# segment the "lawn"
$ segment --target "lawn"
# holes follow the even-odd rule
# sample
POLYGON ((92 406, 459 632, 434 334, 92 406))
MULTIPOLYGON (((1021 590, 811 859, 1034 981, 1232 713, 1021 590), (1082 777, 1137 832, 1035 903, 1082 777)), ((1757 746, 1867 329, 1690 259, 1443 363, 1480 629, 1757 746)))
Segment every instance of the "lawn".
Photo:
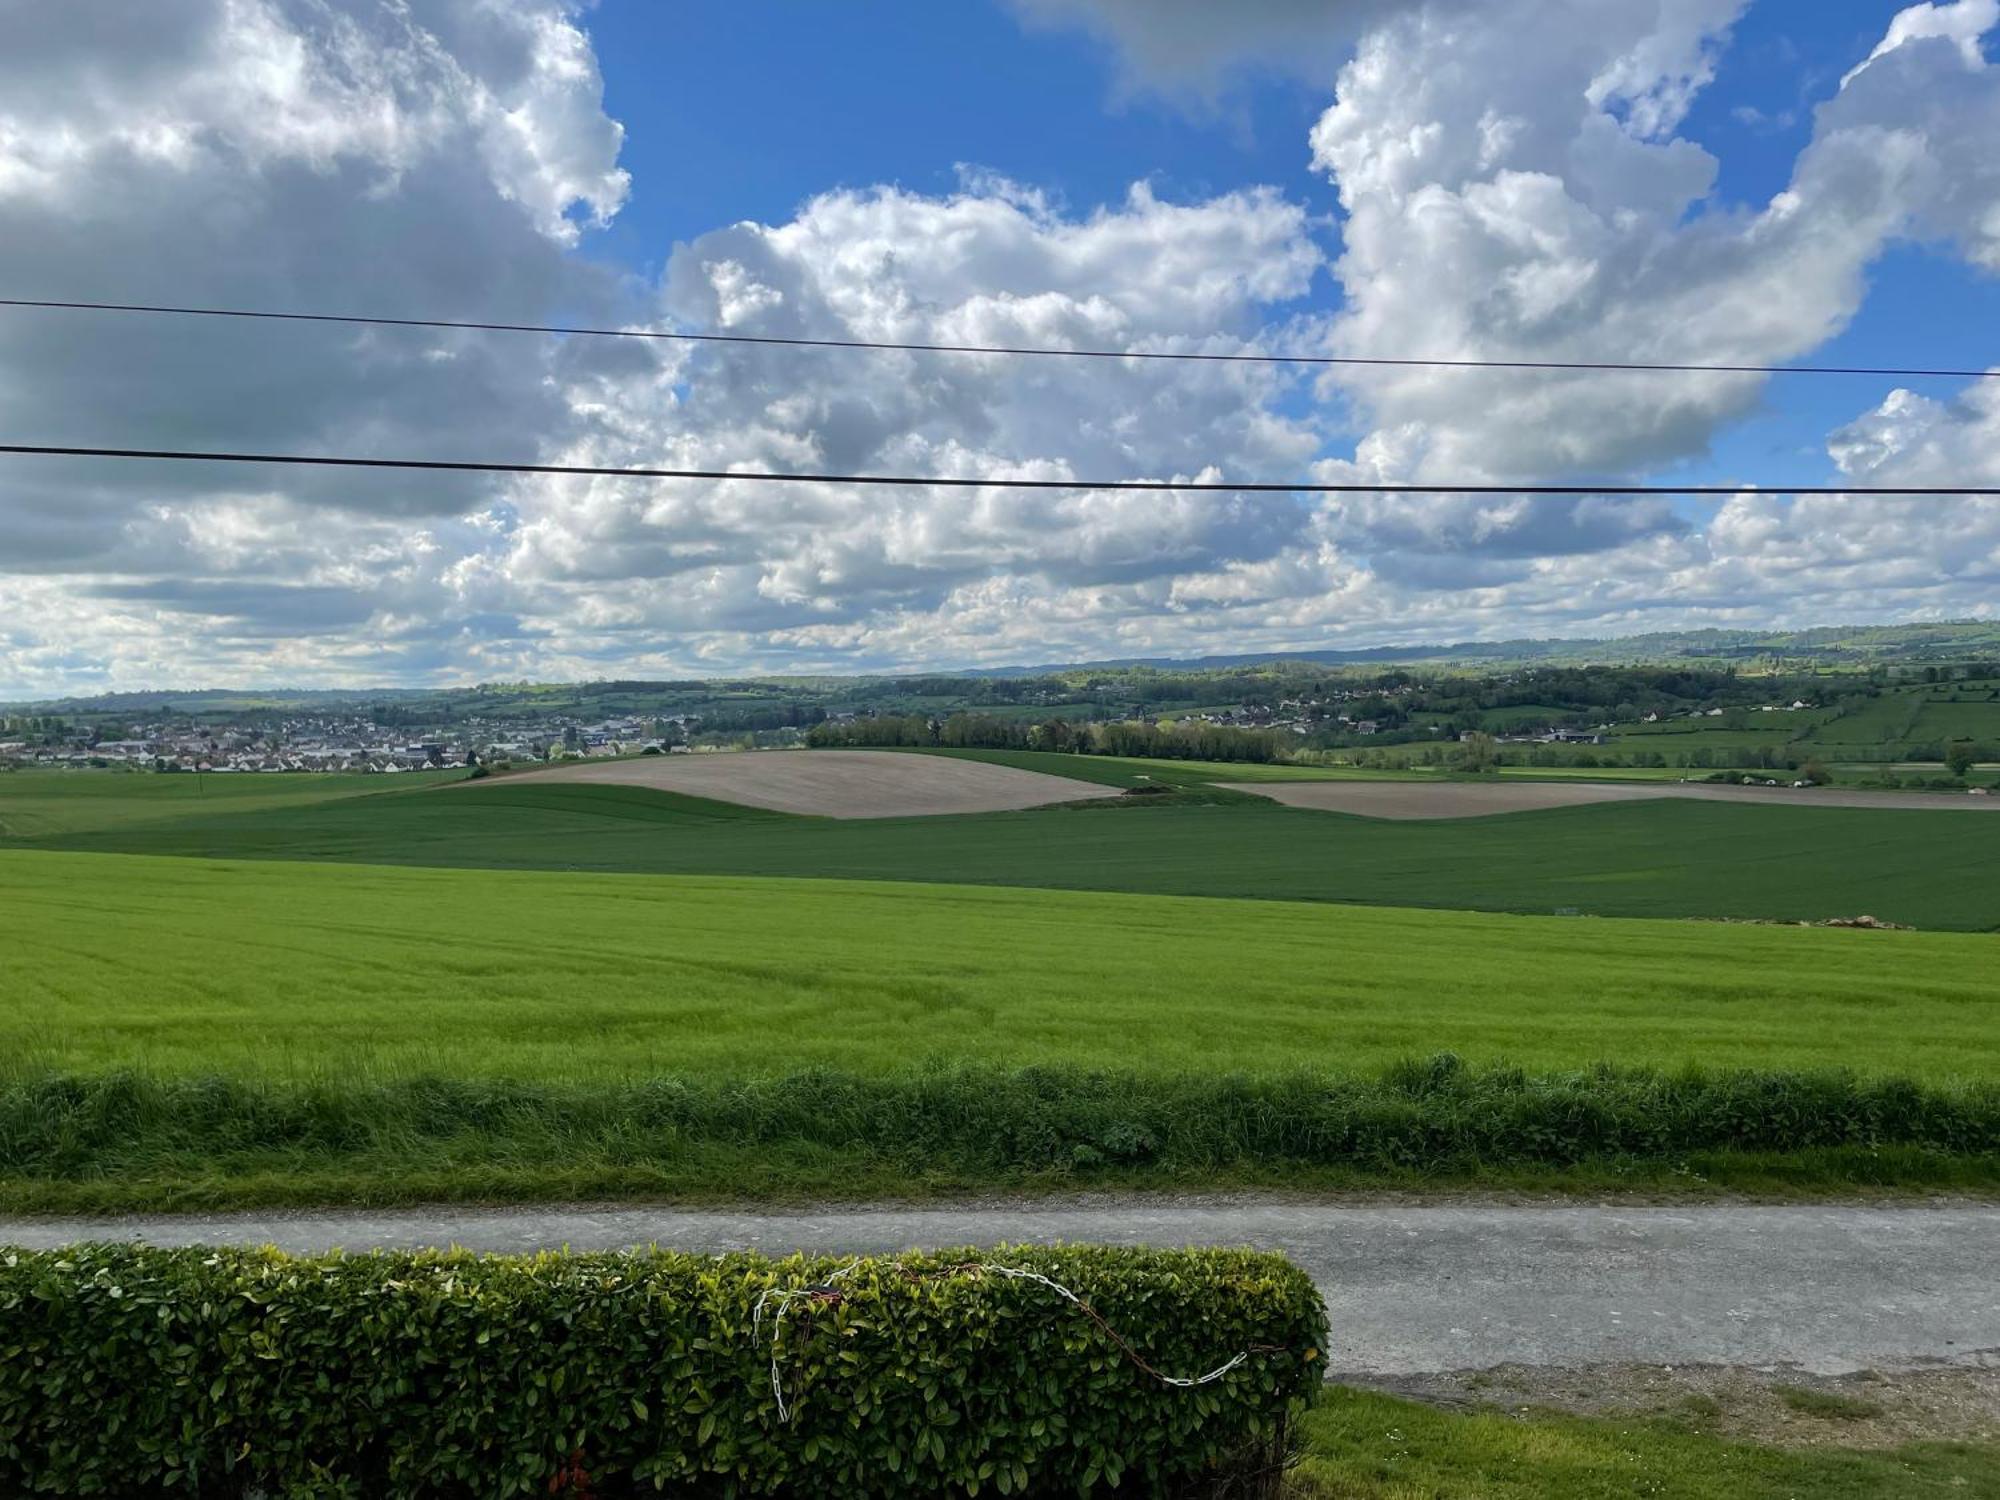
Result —
POLYGON ((1361 1070, 1443 1050, 1545 1070, 1606 1062, 1773 1067, 1847 1066, 1929 1080, 2000 1074, 2000 977, 1986 936, 1553 918, 1134 895, 834 881, 531 874, 0 852, 0 1048, 15 1067, 314 1077, 353 1071, 572 1080, 671 1074, 757 1078, 822 1067, 879 1075, 934 1061, 1129 1069, 1149 1074, 1361 1070))
POLYGON ((1636 1495, 1675 1500, 1903 1500, 1924 1495, 2000 1495, 2000 1447, 1929 1442, 1878 1451, 1798 1450, 1725 1440, 1662 1418, 1584 1418, 1543 1413, 1451 1412, 1378 1394, 1335 1389, 1317 1405, 1304 1421, 1304 1457, 1288 1491, 1288 1500, 1627 1500, 1636 1495))
MULTIPOLYGON (((1342 902, 1532 913, 1810 920, 1865 914, 1924 928, 1991 929, 2000 925, 2000 843, 1981 817, 1963 812, 1733 806, 1669 801, 1590 806, 1467 820, 1394 822, 1283 808, 1256 798, 1218 806, 1146 806, 1139 799, 1020 813, 862 821, 793 818, 643 789, 543 782, 527 775, 413 794, 380 790, 382 778, 327 778, 352 793, 276 806, 140 804, 142 787, 171 787, 176 777, 104 777, 130 787, 124 822, 11 841, 11 847, 237 858, 609 872, 804 876, 1342 902)), ((0 821, 14 822, 13 783, 38 777, 0 777, 0 821)), ((1052 756, 1110 776, 1137 774, 1122 763, 1052 756)))

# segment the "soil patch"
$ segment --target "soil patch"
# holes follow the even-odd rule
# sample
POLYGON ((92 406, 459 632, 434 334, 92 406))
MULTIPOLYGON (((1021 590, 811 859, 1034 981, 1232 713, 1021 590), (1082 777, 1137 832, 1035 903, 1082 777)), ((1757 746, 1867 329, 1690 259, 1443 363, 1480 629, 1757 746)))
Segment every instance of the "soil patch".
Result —
POLYGON ((2000 811, 2000 798, 1826 788, 1749 787, 1677 782, 1442 781, 1431 782, 1305 781, 1225 784, 1227 789, 1266 797, 1289 806, 1387 819, 1443 819, 1488 816, 1589 804, 1669 798, 1762 805, 1988 812, 2000 811))
POLYGON ((567 762, 523 774, 536 780, 632 785, 791 813, 853 819, 996 812, 1111 796, 1105 787, 1006 766, 949 757, 847 749, 837 752, 757 751, 665 755, 616 760, 567 762))

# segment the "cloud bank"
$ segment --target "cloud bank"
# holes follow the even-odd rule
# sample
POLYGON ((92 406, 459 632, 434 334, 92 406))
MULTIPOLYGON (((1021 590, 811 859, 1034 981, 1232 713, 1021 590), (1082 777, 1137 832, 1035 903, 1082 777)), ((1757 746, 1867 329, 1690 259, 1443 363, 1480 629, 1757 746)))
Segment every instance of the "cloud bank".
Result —
MULTIPOLYGON (((1304 146, 1341 206, 1332 225, 1270 187, 1170 203, 1143 187, 1088 213, 1066 212, 1035 187, 971 170, 944 196, 886 187, 827 191, 782 223, 721 226, 675 250, 652 285, 593 259, 589 231, 616 218, 630 190, 585 23, 567 0, 194 0, 170 8, 75 0, 61 7, 0 3, 13 45, 0 59, 0 283, 25 295, 532 319, 574 317, 784 336, 1220 351, 1285 345, 1330 353, 1771 363, 1807 356, 1856 317, 1883 251, 1912 239, 2000 273, 2000 74, 1989 61, 2000 0, 1910 7, 1822 102, 1785 188, 1761 205, 1716 200, 1717 159, 1683 127, 1728 46, 1744 0, 1546 0, 1236 7, 1225 38, 1208 6, 1021 0, 1033 23, 1087 27, 1121 50, 1127 87, 1201 93, 1273 58, 1326 84, 1329 102, 1304 146), (1332 277, 1339 310, 1310 295, 1332 277)), ((368 682, 748 670, 869 669, 1642 628, 1990 613, 2000 555, 2000 506, 1961 503, 1943 527, 1926 503, 1745 493, 1714 507, 1593 498, 1354 499, 858 489, 217 471, 15 460, 0 473, 0 696, 143 684, 368 682)), ((1715 441, 1769 399, 1761 378, 1339 369, 1313 378, 1271 367, 698 347, 403 330, 301 329, 21 313, 0 317, 0 425, 30 441, 539 458, 559 462, 1027 476, 1609 481, 1709 464, 1715 441)), ((1958 393, 1887 391, 1825 437, 1826 476, 1914 484, 2000 480, 2000 381, 1958 393)))

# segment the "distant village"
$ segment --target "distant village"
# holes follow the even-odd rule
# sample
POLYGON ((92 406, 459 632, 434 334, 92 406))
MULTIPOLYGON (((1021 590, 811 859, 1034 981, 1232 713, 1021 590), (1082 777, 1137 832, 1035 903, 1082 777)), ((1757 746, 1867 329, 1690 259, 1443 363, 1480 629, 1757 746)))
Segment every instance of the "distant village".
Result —
MULTIPOLYGON (((754 730, 722 731, 718 718, 687 711, 588 718, 544 711, 462 716, 436 722, 385 724, 345 704, 342 712, 280 714, 269 709, 225 723, 179 711, 125 723, 100 711, 83 720, 57 716, 0 718, 0 764, 213 773, 358 772, 389 774, 482 765, 496 767, 563 759, 799 746, 809 726, 873 718, 879 710, 816 707, 796 724, 758 724, 754 730)), ((1100 720, 1273 732, 1313 745, 1468 741, 1486 735, 1497 745, 1602 746, 1631 721, 1555 707, 1541 723, 1522 717, 1488 730, 1465 727, 1485 716, 1424 711, 1425 695, 1437 686, 1406 679, 1368 684, 1319 683, 1308 692, 1274 693, 1269 700, 1155 713, 1138 703, 1092 705, 1071 722, 1100 720)), ((1816 705, 1797 699, 1724 708, 1710 704, 1642 712, 1636 705, 1624 710, 1639 724, 1798 712, 1816 705)), ((964 710, 945 708, 927 715, 939 721, 964 710)))
MULTIPOLYGON (((1222 727, 1273 730, 1301 735, 1332 733, 1371 738, 1386 727, 1379 719, 1353 716, 1336 708, 1337 703, 1368 697, 1394 699, 1410 695, 1412 686, 1349 692, 1329 692, 1313 698, 1281 699, 1273 705, 1244 705, 1231 709, 1203 711, 1175 716, 1179 722, 1212 724, 1222 727)), ((1608 721, 1588 727, 1555 722, 1492 735, 1496 743, 1603 745, 1618 726, 1608 721)), ((1652 711, 1639 716, 1638 723, 1655 724, 1669 720, 1720 720, 1730 711, 1712 705, 1667 713, 1652 711)), ((1814 705, 1802 700, 1746 706, 1745 712, 1785 713, 1811 709, 1814 705)), ((1482 731, 1468 729, 1458 732, 1459 740, 1469 739, 1482 731)), ((1434 733, 1445 733, 1443 724, 1428 726, 1434 733)))
POLYGON ((685 718, 625 718, 583 723, 544 719, 451 726, 450 730, 383 727, 365 719, 298 717, 266 724, 192 725, 185 721, 129 724, 120 733, 84 727, 23 736, 18 728, 0 739, 0 759, 43 766, 120 767, 167 772, 250 773, 347 771, 390 774, 447 768, 645 753, 687 753, 690 749, 685 718))

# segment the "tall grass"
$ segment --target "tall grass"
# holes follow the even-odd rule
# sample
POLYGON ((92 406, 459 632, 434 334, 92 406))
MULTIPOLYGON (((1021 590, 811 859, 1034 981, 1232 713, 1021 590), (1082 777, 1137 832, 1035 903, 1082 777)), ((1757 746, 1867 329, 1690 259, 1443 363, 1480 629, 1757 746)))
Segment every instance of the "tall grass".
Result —
POLYGON ((18 1208, 532 1195, 554 1189, 728 1197, 789 1186, 803 1192, 880 1191, 887 1185, 1150 1181, 1280 1181, 1330 1169, 1354 1179, 1487 1178, 1512 1171, 1663 1174, 1737 1155, 1768 1177, 1879 1183, 2000 1178, 2000 1084, 1941 1086, 1828 1072, 1595 1069, 1534 1075, 1512 1068, 1473 1069, 1445 1054, 1367 1075, 1157 1076, 1051 1068, 961 1068, 878 1077, 817 1070, 763 1081, 662 1078, 597 1085, 418 1078, 288 1083, 225 1077, 163 1078, 137 1073, 19 1077, 0 1087, 0 1201, 18 1208))

